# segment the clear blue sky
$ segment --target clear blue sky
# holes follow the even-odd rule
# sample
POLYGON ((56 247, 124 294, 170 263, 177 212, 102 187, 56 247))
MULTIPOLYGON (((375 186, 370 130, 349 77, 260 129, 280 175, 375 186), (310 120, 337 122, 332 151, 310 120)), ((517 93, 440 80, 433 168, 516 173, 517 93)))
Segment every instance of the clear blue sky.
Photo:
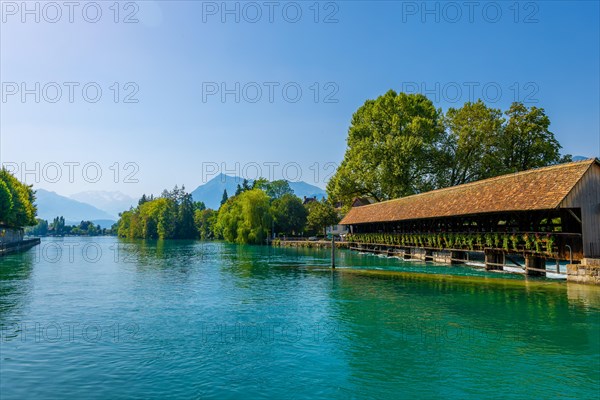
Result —
POLYGON ((39 14, 26 14, 18 2, 3 2, 0 45, 2 93, 0 155, 2 163, 12 162, 33 170, 40 161, 39 176, 28 174, 27 182, 66 195, 85 190, 118 190, 133 195, 159 191, 183 183, 191 190, 211 177, 207 167, 255 177, 258 163, 264 176, 295 178, 300 165, 301 179, 324 188, 326 178, 343 157, 350 116, 366 100, 391 90, 425 91, 442 110, 479 98, 503 110, 515 99, 544 108, 552 121, 551 129, 569 154, 598 157, 600 150, 600 58, 599 3, 595 1, 567 2, 479 2, 471 9, 462 2, 422 2, 382 2, 365 1, 315 2, 227 2, 228 14, 220 2, 181 1, 137 2, 138 8, 122 3, 117 17, 111 1, 98 3, 102 13, 97 23, 96 8, 84 1, 72 10, 62 5, 60 11, 38 4, 39 14), (137 88, 137 104, 123 101, 137 88), (100 166, 103 176, 94 183, 95 167, 100 166), (83 180, 82 169, 86 163, 94 163, 83 180), (92 104, 97 86, 103 91, 100 99, 92 104), (220 84, 231 90, 222 101, 220 84), (124 182, 131 171, 138 183, 124 182), (130 13, 138 22, 122 23, 130 13), (73 183, 68 180, 70 161, 73 166, 73 183), (58 85, 63 96, 53 104, 58 85), (62 178, 56 179, 56 165, 61 166, 62 178), (294 103, 297 88, 302 89, 302 96, 294 103), (85 99, 81 88, 88 83, 88 95, 85 99), (31 92, 22 98, 23 83, 31 92), (128 161, 140 168, 124 168, 128 161), (115 162, 122 173, 115 177, 115 162), (73 89, 72 103, 69 98, 69 84, 73 89), (257 100, 257 86, 261 89, 262 97, 257 100))

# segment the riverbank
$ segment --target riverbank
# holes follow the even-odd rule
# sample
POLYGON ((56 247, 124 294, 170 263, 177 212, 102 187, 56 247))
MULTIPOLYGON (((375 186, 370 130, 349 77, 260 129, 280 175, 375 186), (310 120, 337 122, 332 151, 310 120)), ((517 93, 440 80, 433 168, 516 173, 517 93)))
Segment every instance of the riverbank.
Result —
MULTIPOLYGON (((275 247, 291 247, 314 248, 331 248, 332 242, 331 240, 317 240, 313 241, 309 240, 288 240, 274 239, 271 244, 275 247)), ((335 244, 336 248, 349 248, 349 242, 340 242, 336 241, 335 244)))
POLYGON ((29 239, 24 239, 20 241, 13 242, 7 243, 0 243, 0 256, 13 253, 27 250, 39 244, 40 244, 40 238, 33 238, 29 239))

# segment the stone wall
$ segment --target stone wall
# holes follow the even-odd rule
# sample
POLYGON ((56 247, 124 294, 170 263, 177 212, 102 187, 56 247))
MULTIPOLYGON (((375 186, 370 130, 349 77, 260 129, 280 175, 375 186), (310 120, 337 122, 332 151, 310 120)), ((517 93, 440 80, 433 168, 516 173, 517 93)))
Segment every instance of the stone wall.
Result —
POLYGON ((571 264, 567 265, 567 281, 572 282, 590 284, 600 285, 600 259, 584 258, 580 264, 571 264))
POLYGON ((22 241, 23 239, 24 233, 23 229, 16 229, 4 227, 0 227, 0 243, 5 244, 22 241))
POLYGON ((427 257, 426 251, 425 249, 417 248, 411 248, 411 258, 415 259, 424 260, 422 261, 426 260, 426 255, 427 257))
POLYGON ((439 263, 444 263, 451 264, 451 252, 445 251, 442 251, 438 252, 433 252, 433 261, 439 263))

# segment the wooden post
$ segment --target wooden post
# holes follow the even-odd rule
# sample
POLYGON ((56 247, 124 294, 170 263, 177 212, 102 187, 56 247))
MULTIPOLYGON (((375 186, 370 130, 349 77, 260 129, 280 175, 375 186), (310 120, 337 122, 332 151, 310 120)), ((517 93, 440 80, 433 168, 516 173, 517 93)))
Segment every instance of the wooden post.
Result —
POLYGON ((332 233, 331 253, 331 268, 334 269, 335 269, 335 237, 332 233))
POLYGON ((546 269, 545 260, 544 258, 539 257, 532 255, 527 254, 525 258, 525 270, 527 275, 532 276, 545 276, 544 270, 546 269))
POLYGON ((451 264, 464 264, 466 255, 466 252, 460 251, 451 251, 451 264))
POLYGON ((486 249, 484 253, 485 257, 485 266, 486 270, 503 270, 504 260, 503 253, 498 252, 491 249, 486 249))

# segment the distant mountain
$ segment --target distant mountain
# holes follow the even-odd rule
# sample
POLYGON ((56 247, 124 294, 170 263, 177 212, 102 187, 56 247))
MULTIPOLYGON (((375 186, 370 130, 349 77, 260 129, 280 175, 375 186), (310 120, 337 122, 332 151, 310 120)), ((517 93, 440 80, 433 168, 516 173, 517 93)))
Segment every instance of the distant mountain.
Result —
POLYGON ((319 200, 326 197, 326 192, 322 189, 316 186, 307 183, 302 181, 296 182, 289 182, 290 187, 294 192, 295 195, 301 198, 306 197, 317 197, 319 200))
POLYGON ((229 196, 234 195, 238 184, 242 185, 243 178, 233 176, 229 176, 224 174, 219 174, 205 184, 198 186, 195 190, 191 192, 192 196, 195 201, 203 201, 208 208, 218 209, 222 198, 223 192, 226 189, 229 196))
MULTIPOLYGON (((243 178, 235 176, 220 174, 205 184, 201 185, 191 192, 192 196, 195 201, 203 201, 208 208, 218 209, 222 198, 223 192, 226 189, 230 197, 235 194, 238 184, 242 185, 243 178)), ((299 182, 289 182, 291 188, 296 196, 303 198, 304 196, 309 197, 315 196, 320 199, 326 196, 325 191, 318 187, 301 181, 299 182)), ((252 184, 252 180, 248 180, 252 184)))
POLYGON ((83 220, 108 220, 114 223, 115 219, 108 213, 89 204, 74 200, 64 196, 58 195, 57 193, 40 189, 36 189, 36 201, 38 218, 45 219, 50 221, 59 216, 63 216, 66 221, 77 223, 83 220))
POLYGON ((118 219, 118 214, 129 209, 132 206, 137 206, 137 200, 118 191, 86 191, 71 195, 70 198, 82 202, 89 204, 110 214, 113 219, 118 219))

